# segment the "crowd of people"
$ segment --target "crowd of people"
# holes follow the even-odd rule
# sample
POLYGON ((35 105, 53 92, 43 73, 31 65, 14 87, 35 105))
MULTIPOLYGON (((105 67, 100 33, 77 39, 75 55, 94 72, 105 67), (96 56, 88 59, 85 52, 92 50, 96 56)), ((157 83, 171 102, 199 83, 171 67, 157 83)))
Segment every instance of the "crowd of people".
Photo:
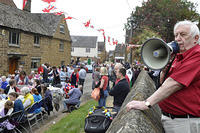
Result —
MULTIPOLYGON (((86 71, 83 65, 79 67, 75 68, 71 66, 54 67, 56 66, 51 67, 47 64, 44 64, 39 67, 37 72, 31 71, 30 75, 27 75, 25 71, 23 70, 23 66, 20 66, 16 73, 11 75, 5 76, 1 76, 0 81, 0 102, 2 102, 4 106, 0 109, 0 116, 3 117, 19 111, 24 111, 29 108, 35 103, 40 101, 43 99, 48 98, 47 102, 44 106, 45 111, 50 115, 50 112, 53 111, 53 94, 49 88, 49 87, 53 86, 54 87, 65 88, 67 83, 70 84, 71 87, 66 94, 68 97, 63 100, 64 110, 67 110, 68 105, 73 104, 80 104, 80 98, 83 92, 83 88, 86 76, 86 71), (79 84, 79 89, 78 87, 79 84)), ((1 122, 0 127, 4 126, 6 132, 12 132, 15 126, 8 121, 6 121, 2 123, 1 122)), ((41 112, 41 108, 39 108, 32 112, 36 114, 41 112)), ((66 91, 62 90, 62 95, 64 95, 66 91)))
POLYGON ((131 65, 128 63, 123 64, 121 63, 117 63, 113 64, 100 64, 98 67, 97 64, 94 68, 94 71, 92 75, 93 80, 92 83, 92 87, 93 91, 95 88, 100 88, 100 97, 98 101, 99 105, 99 107, 106 107, 106 100, 108 96, 109 95, 114 97, 113 106, 114 109, 117 113, 122 105, 122 104, 130 90, 130 89, 133 85, 139 74, 142 66, 138 65, 135 64, 131 65))

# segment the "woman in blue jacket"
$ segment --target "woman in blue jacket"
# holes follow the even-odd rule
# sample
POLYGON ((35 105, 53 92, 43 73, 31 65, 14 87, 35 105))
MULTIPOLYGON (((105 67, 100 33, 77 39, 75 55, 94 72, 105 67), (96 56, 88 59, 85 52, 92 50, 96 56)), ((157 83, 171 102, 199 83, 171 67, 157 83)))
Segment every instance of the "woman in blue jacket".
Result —
POLYGON ((19 99, 18 98, 19 94, 18 96, 18 93, 14 92, 10 92, 12 93, 9 93, 9 97, 11 101, 14 101, 14 108, 13 112, 17 112, 22 110, 23 111, 24 111, 24 107, 22 101, 19 99))

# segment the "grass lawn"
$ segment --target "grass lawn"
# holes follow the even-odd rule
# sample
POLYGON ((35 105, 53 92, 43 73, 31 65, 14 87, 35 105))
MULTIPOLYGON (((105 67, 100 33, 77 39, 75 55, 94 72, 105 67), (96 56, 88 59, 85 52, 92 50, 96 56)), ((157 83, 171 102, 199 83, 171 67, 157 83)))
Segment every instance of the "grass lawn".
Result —
POLYGON ((79 110, 76 110, 69 114, 65 117, 60 120, 59 122, 52 126, 46 131, 44 132, 47 133, 79 133, 84 132, 84 127, 85 119, 87 115, 90 108, 97 105, 97 102, 93 100, 91 100, 89 101, 78 109, 79 110))

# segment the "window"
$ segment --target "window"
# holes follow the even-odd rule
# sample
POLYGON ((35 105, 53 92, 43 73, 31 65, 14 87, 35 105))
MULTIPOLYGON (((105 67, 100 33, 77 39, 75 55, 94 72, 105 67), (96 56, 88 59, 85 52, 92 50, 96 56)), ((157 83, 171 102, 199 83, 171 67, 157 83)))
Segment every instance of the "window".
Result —
POLYGON ((86 48, 86 53, 90 53, 90 48, 86 48))
POLYGON ((31 61, 31 70, 38 70, 36 69, 40 66, 41 60, 40 58, 32 58, 31 61))
POLYGON ((74 48, 72 46, 71 48, 71 52, 74 52, 74 48))
POLYGON ((20 36, 19 32, 15 32, 11 31, 9 33, 9 44, 14 45, 19 45, 19 42, 20 36))
POLYGON ((60 33, 65 33, 65 29, 63 24, 61 24, 60 27, 60 33))
POLYGON ((60 51, 64 51, 64 42, 62 41, 60 41, 59 49, 60 51))
POLYGON ((37 35, 35 35, 34 38, 34 44, 39 45, 40 43, 40 37, 37 35))

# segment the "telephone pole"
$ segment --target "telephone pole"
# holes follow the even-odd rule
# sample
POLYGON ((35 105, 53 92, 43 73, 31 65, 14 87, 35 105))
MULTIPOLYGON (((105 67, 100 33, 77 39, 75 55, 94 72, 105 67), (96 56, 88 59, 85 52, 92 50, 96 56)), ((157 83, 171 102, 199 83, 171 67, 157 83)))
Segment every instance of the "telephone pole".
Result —
MULTIPOLYGON (((133 13, 133 11, 130 18, 129 17, 129 21, 131 24, 130 35, 129 40, 129 44, 132 44, 133 30, 133 15, 132 17, 133 13)), ((133 48, 131 46, 130 51, 130 63, 132 66, 132 54, 133 48)))

